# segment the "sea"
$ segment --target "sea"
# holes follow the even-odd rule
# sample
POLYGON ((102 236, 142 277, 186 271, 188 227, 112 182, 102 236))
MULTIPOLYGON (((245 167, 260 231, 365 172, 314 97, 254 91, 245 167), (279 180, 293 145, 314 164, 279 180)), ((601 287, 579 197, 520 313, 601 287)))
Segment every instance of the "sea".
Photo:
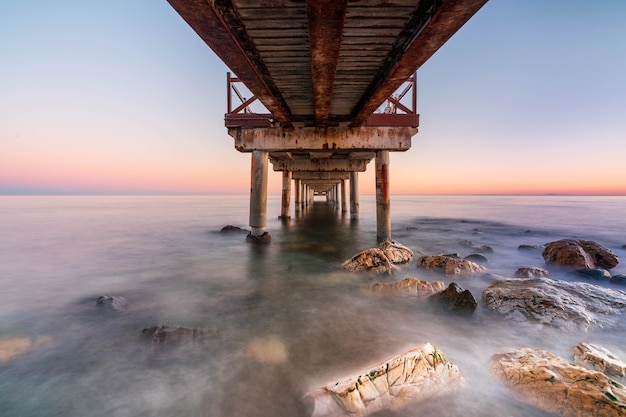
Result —
MULTIPOLYGON (((540 246, 564 238, 592 239, 626 260, 626 196, 449 196, 391 195, 392 238, 419 254, 457 253, 462 257, 474 252, 466 243, 491 246, 493 253, 486 253, 488 274, 454 279, 416 267, 415 259, 390 275, 346 272, 340 264, 360 251, 376 246, 375 197, 362 195, 358 220, 322 198, 296 213, 292 206, 290 219, 280 219, 280 196, 268 197, 269 245, 248 244, 245 232, 219 233, 226 224, 247 229, 249 196, 245 195, 201 196, 0 196, 0 348, 0 417, 184 416, 195 417, 309 416, 310 409, 303 395, 430 341, 464 374, 464 387, 400 410, 380 412, 375 416, 517 416, 546 416, 543 412, 517 401, 509 390, 489 374, 489 358, 498 351, 527 347, 544 349, 571 361, 573 348, 580 340, 598 344, 626 360, 626 317, 620 316, 614 327, 584 331, 512 322, 485 307, 480 293, 499 275, 510 278, 519 267, 545 267, 540 246), (395 281, 408 277, 458 284, 472 292, 480 304, 472 316, 447 314, 433 309, 424 299, 375 295, 369 288, 374 283, 395 281), (186 343, 155 344, 144 330, 159 325, 210 329, 209 336, 186 343), (95 301, 104 294, 123 298, 127 303, 118 309, 99 307, 95 301), (520 250, 519 245, 535 245, 536 250, 520 250)), ((575 281, 585 280, 575 273, 554 271, 552 278, 575 281)), ((613 275, 626 273, 626 261, 612 270, 613 275)))

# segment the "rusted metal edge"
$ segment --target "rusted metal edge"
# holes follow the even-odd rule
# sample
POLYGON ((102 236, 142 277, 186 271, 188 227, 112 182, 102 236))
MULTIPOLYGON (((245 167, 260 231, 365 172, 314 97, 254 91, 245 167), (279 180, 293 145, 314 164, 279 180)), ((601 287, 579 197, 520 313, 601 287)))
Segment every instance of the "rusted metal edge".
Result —
POLYGON ((419 114, 395 114, 375 113, 370 115, 366 122, 366 126, 377 126, 382 127, 386 126, 393 127, 408 126, 415 127, 419 127, 419 114))

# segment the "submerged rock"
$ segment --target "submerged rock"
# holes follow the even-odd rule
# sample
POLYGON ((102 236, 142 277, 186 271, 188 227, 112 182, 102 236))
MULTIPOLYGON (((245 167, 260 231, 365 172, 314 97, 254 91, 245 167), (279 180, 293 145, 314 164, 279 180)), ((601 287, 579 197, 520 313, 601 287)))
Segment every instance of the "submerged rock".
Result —
POLYGON ((443 354, 431 344, 427 343, 385 362, 366 369, 358 374, 336 383, 327 385, 320 389, 306 395, 306 399, 315 405, 311 417, 364 416, 378 411, 399 409, 409 404, 416 403, 457 388, 462 384, 463 378, 457 366, 447 361, 443 354))
POLYGON ((458 242, 461 245, 469 248, 477 252, 482 253, 493 253, 493 248, 487 245, 475 245, 473 241, 469 240, 465 240, 458 242))
POLYGON ((220 233, 241 233, 241 234, 245 233, 249 233, 249 230, 244 229, 240 227, 231 225, 225 225, 220 231, 220 233))
POLYGON ((585 417, 592 416, 613 417, 624 416, 626 412, 626 387, 601 373, 570 364, 565 360, 546 351, 526 348, 507 352, 492 355, 490 369, 492 374, 512 389, 515 396, 522 401, 547 412, 566 417, 585 417))
POLYGON ((595 280, 603 280, 607 281, 611 279, 611 273, 605 269, 599 268, 594 268, 592 269, 586 269, 578 271, 578 274, 583 277, 595 280))
POLYGON ((370 288, 373 292, 377 292, 385 294, 395 294, 419 297, 431 295, 444 290, 445 287, 443 282, 439 281, 430 282, 416 278, 410 277, 397 282, 389 283, 380 283, 372 284, 370 288))
POLYGON ((443 310, 448 311, 470 314, 474 312, 477 306, 477 303, 474 297, 469 290, 463 288, 452 282, 445 290, 429 297, 428 302, 437 306, 443 310))
POLYGON ((483 265, 489 262, 487 258, 483 255, 479 254, 471 254, 467 256, 463 258, 463 259, 483 265))
POLYGON ((144 338, 151 339, 153 345, 179 345, 186 343, 204 340, 213 337, 218 333, 216 329, 208 328, 191 328, 179 326, 160 325, 148 328, 144 328, 142 332, 144 338))
POLYGON ((610 282, 614 284, 625 285, 626 285, 626 274, 619 274, 611 277, 610 282))
POLYGON ((512 279, 496 281, 483 291, 483 299, 489 308, 503 315, 507 318, 519 321, 527 320, 557 327, 567 327, 587 329, 591 327, 604 328, 614 324, 616 319, 611 317, 626 309, 626 292, 607 288, 583 282, 573 282, 554 280, 547 278, 528 278, 526 279, 512 279))
POLYGON ((565 239, 549 243, 543 250, 542 255, 546 263, 558 266, 580 269, 588 269, 599 268, 610 269, 614 267, 619 263, 619 259, 614 253, 595 242, 575 239, 565 239))
POLYGON ((366 271, 374 272, 380 274, 385 273, 389 273, 397 269, 380 248, 370 248, 355 255, 346 261, 341 265, 343 269, 353 272, 366 271))
POLYGON ((607 375, 618 377, 626 377, 626 364, 605 348, 588 343, 581 342, 576 345, 573 352, 574 359, 574 363, 585 368, 602 372, 607 375))
POLYGON ((246 237, 246 242, 265 244, 270 243, 271 239, 270 233, 266 232, 265 232, 260 235, 253 235, 252 232, 249 232, 246 237))
POLYGON ((521 251, 536 251, 541 249, 541 247, 537 245, 536 245, 520 244, 517 249, 521 251))
POLYGON ((117 311, 121 311, 127 308, 128 301, 124 297, 118 296, 105 295, 97 298, 96 305, 103 308, 117 311))
POLYGON ((385 239, 384 241, 380 243, 379 247, 391 263, 395 264, 408 263, 413 259, 414 253, 411 249, 395 241, 389 239, 385 239))
POLYGON ((28 354, 40 351, 49 347, 52 345, 52 339, 48 336, 40 336, 33 338, 25 336, 12 336, 14 337, 0 338, 0 363, 7 362, 28 354))
POLYGON ((514 278, 535 278, 546 277, 550 275, 549 271, 541 268, 535 267, 521 267, 523 268, 518 268, 514 274, 514 278))
POLYGON ((421 267, 428 270, 433 270, 443 272, 447 276, 466 276, 476 274, 476 273, 486 271, 484 267, 468 260, 458 259, 443 255, 432 255, 430 256, 423 256, 417 259, 417 266, 421 267))

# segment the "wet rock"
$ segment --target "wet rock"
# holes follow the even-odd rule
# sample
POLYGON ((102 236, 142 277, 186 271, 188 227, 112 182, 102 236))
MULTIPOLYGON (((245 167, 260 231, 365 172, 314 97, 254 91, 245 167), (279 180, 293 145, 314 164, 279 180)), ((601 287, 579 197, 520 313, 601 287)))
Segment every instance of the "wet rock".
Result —
POLYGON ((619 263, 619 259, 614 253, 595 242, 575 239, 565 239, 549 243, 543 250, 542 255, 546 263, 557 266, 574 268, 579 269, 588 269, 599 268, 610 269, 614 267, 619 263))
POLYGON ((105 295, 97 298, 96 303, 97 306, 105 309, 109 309, 117 311, 122 311, 127 308, 128 302, 125 298, 120 296, 105 295))
POLYGON ((463 383, 463 378, 457 366, 447 361, 443 354, 431 344, 427 343, 385 362, 367 369, 360 373, 333 384, 329 384, 318 390, 307 394, 306 399, 315 405, 311 417, 363 416, 380 411, 400 409, 410 404, 417 403, 437 395, 441 395, 457 388, 463 383))
POLYGON ((191 328, 179 326, 169 326, 160 324, 156 326, 143 329, 142 333, 143 337, 152 341, 153 345, 165 345, 176 346, 187 343, 205 340, 216 336, 218 332, 217 329, 209 328, 191 328))
POLYGON ((463 258, 463 259, 482 265, 486 264, 489 262, 487 258, 483 255, 479 254, 471 254, 467 256, 463 258))
POLYGON ((521 251, 537 251, 541 249, 541 247, 537 245, 533 245, 521 244, 523 245, 519 245, 517 249, 521 251))
POLYGON ((249 242, 253 243, 266 244, 270 243, 271 239, 270 233, 266 232, 265 232, 260 235, 253 235, 250 231, 246 237, 246 241, 249 242))
POLYGON ((535 278, 546 277, 550 275, 549 271, 541 268, 535 267, 524 267, 517 269, 513 276, 516 278, 535 278))
POLYGON ((454 252, 454 253, 443 254, 442 256, 444 256, 456 259, 461 259, 461 257, 459 253, 458 252, 454 252))
POLYGON ((430 282, 416 278, 410 277, 397 282, 389 283, 376 283, 371 285, 371 290, 378 293, 404 295, 418 297, 431 295, 444 290, 445 286, 443 282, 439 281, 430 282))
POLYGON ((458 242, 460 245, 465 246, 477 252, 482 253, 493 253, 493 248, 487 245, 475 245, 473 241, 469 240, 465 240, 458 242))
POLYGON ((220 233, 239 233, 243 234, 246 233, 246 234, 250 232, 250 231, 237 226, 229 225, 225 225, 220 231, 220 233))
POLYGON ((597 280, 603 280, 607 281, 611 279, 611 273, 605 269, 599 268, 594 268, 592 269, 586 269, 577 271, 579 275, 580 275, 586 278, 597 280))
POLYGON ((391 263, 395 264, 409 263, 413 259, 414 253, 412 250, 401 244, 395 241, 389 239, 385 239, 384 241, 380 243, 379 247, 391 263))
POLYGON ((611 277, 610 282, 614 284, 625 285, 626 285, 626 274, 619 274, 611 277))
POLYGON ((483 292, 482 296, 488 307, 510 319, 517 321, 529 321, 552 326, 584 329, 609 327, 615 324, 615 315, 626 309, 626 292, 603 287, 584 282, 572 282, 542 278, 528 278, 526 279, 512 279, 495 281, 487 288, 483 292))
POLYGON ((477 306, 477 303, 474 297, 469 290, 463 288, 452 282, 445 290, 429 297, 427 301, 445 311, 449 311, 461 313, 470 314, 474 312, 477 306))
POLYGON ((602 372, 607 375, 618 377, 626 377, 626 364, 605 348, 588 343, 581 342, 576 345, 573 353, 574 359, 574 363, 585 368, 602 372))
POLYGON ((43 350, 51 346, 52 344, 52 338, 45 336, 39 336, 34 338, 23 336, 15 336, 13 337, 0 338, 0 363, 7 362, 28 354, 43 350))
POLYGON ((591 371, 569 363, 563 359, 543 350, 526 348, 492 355, 490 369, 492 374, 512 389, 515 396, 522 401, 547 412, 566 417, 585 417, 592 416, 617 417, 626 415, 626 387, 596 371, 591 371))
POLYGON ((365 271, 369 271, 380 274, 385 273, 389 273, 395 270, 396 268, 393 264, 387 257, 381 249, 377 248, 370 248, 355 255, 341 265, 343 269, 353 272, 365 271))
POLYGON ((417 259, 417 266, 421 267, 428 270, 433 270, 443 272, 447 276, 464 276, 473 275, 479 272, 487 271, 484 267, 468 260, 458 259, 443 255, 433 255, 431 256, 423 256, 417 259))

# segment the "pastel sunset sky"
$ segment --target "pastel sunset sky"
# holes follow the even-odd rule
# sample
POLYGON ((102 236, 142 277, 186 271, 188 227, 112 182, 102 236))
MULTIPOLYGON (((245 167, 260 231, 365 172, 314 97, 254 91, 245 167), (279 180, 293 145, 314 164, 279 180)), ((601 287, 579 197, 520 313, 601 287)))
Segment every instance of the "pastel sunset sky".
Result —
MULTIPOLYGON (((43 0, 0 1, 0 194, 150 193, 248 193, 250 156, 236 151, 224 125, 227 68, 164 0, 55 1, 43 0)), ((418 74, 418 104, 422 124, 409 152, 391 154, 391 194, 534 194, 555 193, 578 194, 626 194, 626 0, 491 0, 421 68, 418 74)), ((373 161, 359 182, 362 194, 374 192, 373 161)), ((280 193, 281 174, 270 170, 269 192, 280 193)))

